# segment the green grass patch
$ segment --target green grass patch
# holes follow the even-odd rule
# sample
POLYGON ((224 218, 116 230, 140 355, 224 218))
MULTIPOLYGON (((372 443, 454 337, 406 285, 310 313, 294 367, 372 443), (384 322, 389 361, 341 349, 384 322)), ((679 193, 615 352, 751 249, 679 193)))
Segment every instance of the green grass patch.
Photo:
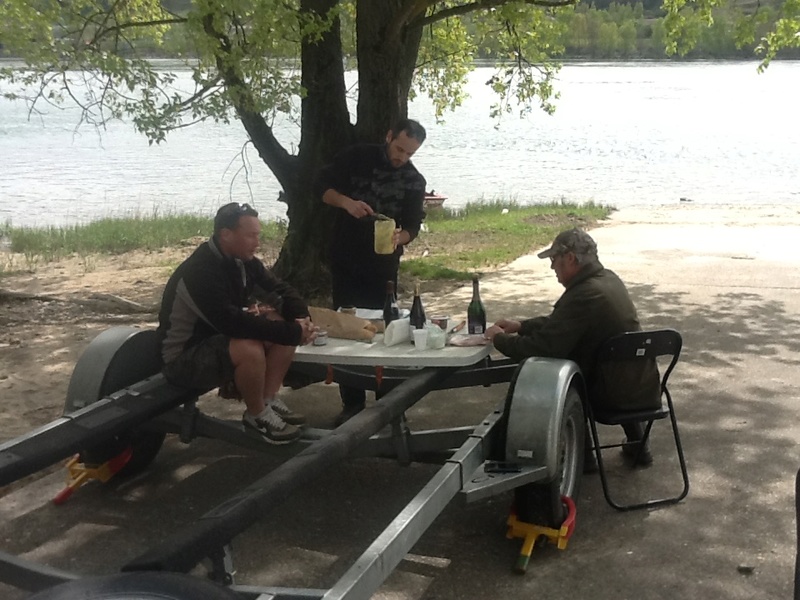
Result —
MULTIPOLYGON (((208 217, 184 214, 161 216, 156 215, 115 219, 110 218, 98 220, 85 225, 75 225, 64 227, 30 228, 5 226, 3 233, 10 242, 10 251, 49 261, 73 254, 84 255, 97 253, 104 254, 121 254, 135 250, 153 250, 178 245, 184 240, 196 237, 209 237, 213 229, 213 220, 208 217)), ((263 224, 261 234, 262 240, 284 239, 287 229, 283 223, 271 222, 263 224)))
MULTIPOLYGON (((497 268, 550 243, 557 233, 574 226, 589 228, 610 214, 613 208, 592 204, 575 204, 519 205, 514 202, 493 201, 488 203, 471 203, 460 210, 431 210, 427 218, 424 231, 406 250, 406 255, 401 263, 401 275, 422 280, 469 280, 473 274, 497 268)), ((13 227, 8 224, 0 227, 0 236, 10 241, 10 250, 23 258, 14 264, 0 265, 0 277, 23 266, 28 270, 34 270, 37 264, 72 255, 88 257, 94 254, 121 254, 135 250, 154 250, 180 245, 188 239, 209 237, 214 227, 210 217, 178 214, 170 215, 155 214, 119 219, 104 219, 84 225, 38 228, 13 227)), ((287 234, 286 224, 281 222, 262 223, 262 252, 275 256, 287 234)))
POLYGON ((558 232, 573 227, 589 228, 612 213, 613 208, 590 203, 581 205, 561 203, 538 205, 520 205, 514 202, 495 201, 487 203, 470 203, 460 211, 442 210, 431 211, 426 220, 426 229, 409 248, 408 256, 401 264, 402 273, 422 279, 442 279, 467 280, 475 273, 501 266, 550 243, 558 232))

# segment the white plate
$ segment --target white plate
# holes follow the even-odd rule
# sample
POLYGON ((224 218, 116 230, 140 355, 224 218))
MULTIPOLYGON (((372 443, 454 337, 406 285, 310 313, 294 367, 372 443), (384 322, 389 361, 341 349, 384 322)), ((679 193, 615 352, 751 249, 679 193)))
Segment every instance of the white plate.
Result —
MULTIPOLYGON (((376 309, 356 308, 356 316, 360 318, 372 320, 383 320, 383 309, 376 309)), ((407 309, 400 309, 400 318, 404 318, 408 316, 411 312, 407 309)))

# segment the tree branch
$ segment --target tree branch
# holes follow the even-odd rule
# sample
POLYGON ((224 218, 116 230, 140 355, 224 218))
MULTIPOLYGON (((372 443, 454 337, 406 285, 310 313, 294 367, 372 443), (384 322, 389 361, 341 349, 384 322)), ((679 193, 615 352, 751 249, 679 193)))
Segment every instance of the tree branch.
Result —
POLYGON ((97 34, 92 40, 93 45, 109 35, 119 33, 127 29, 142 27, 149 27, 161 25, 187 23, 187 18, 171 18, 169 19, 160 19, 151 21, 131 22, 123 23, 104 29, 99 30, 97 34))
POLYGON ((390 23, 387 27, 386 39, 393 41, 398 39, 404 27, 426 12, 428 8, 435 4, 435 0, 407 0, 405 4, 390 23))
MULTIPOLYGON (((409 22, 409 25, 416 27, 424 27, 431 24, 451 17, 458 16, 481 10, 485 10, 507 4, 509 0, 477 0, 473 2, 445 9, 424 17, 409 22)), ((551 8, 575 5, 578 0, 521 0, 523 3, 538 6, 551 8)))
POLYGON ((218 48, 215 53, 217 69, 229 92, 229 98, 260 156, 268 166, 284 189, 292 188, 297 158, 289 153, 277 140, 271 128, 261 114, 252 109, 256 104, 251 92, 232 63, 228 58, 231 54, 233 45, 229 37, 214 28, 212 15, 206 15, 203 19, 204 30, 209 36, 218 41, 218 48))

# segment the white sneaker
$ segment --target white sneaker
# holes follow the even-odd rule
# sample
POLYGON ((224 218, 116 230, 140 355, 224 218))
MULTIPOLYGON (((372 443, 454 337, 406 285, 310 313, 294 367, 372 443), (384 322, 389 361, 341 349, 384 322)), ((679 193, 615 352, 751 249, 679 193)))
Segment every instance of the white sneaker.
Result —
POLYGON ((269 402, 268 406, 284 421, 288 424, 299 426, 305 425, 306 419, 304 415, 292 411, 280 398, 276 398, 269 402))
POLYGON ((285 422, 269 405, 262 414, 257 417, 251 415, 245 411, 242 420, 245 431, 249 429, 254 431, 261 435, 265 441, 276 445, 287 444, 294 441, 299 438, 300 432, 298 428, 285 422))

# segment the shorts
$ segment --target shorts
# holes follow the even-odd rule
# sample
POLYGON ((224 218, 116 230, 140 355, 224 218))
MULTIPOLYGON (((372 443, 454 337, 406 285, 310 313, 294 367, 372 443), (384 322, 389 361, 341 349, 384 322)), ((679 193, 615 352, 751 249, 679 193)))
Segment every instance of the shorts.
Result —
POLYGON ((216 387, 223 386, 234 380, 234 367, 230 358, 229 345, 230 338, 221 334, 217 334, 206 339, 186 350, 174 360, 165 366, 162 371, 169 382, 181 386, 207 391, 216 387))

